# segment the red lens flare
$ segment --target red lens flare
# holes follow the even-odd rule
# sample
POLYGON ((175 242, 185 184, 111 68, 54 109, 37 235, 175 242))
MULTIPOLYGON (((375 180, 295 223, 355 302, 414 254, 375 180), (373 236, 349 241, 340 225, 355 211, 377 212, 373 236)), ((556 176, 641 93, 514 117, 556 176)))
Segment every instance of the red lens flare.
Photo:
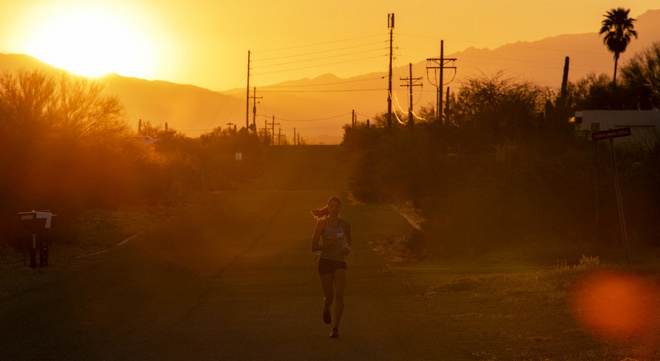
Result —
POLYGON ((581 325, 594 335, 606 340, 635 341, 646 343, 653 342, 660 328, 660 294, 658 286, 642 277, 637 275, 608 271, 599 271, 584 278, 574 288, 571 299, 573 313, 581 325))

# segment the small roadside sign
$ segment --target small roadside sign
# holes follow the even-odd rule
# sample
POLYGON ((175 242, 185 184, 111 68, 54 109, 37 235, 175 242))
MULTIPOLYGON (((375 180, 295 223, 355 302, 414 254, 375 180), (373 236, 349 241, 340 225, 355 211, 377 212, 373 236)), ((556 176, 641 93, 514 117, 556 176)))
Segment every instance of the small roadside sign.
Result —
POLYGON ((616 138, 623 137, 631 135, 631 127, 621 128, 594 132, 590 135, 592 140, 600 140, 616 138))
POLYGON ((591 134, 591 139, 594 141, 609 139, 610 150, 612 158, 612 168, 614 175, 614 182, 618 208, 619 218, 622 236, 628 265, 630 266, 629 250, 627 232, 623 207, 621 189, 618 175, 613 140, 615 138, 631 136, 631 130, 630 126, 625 128, 620 128, 601 131, 596 131, 591 134))

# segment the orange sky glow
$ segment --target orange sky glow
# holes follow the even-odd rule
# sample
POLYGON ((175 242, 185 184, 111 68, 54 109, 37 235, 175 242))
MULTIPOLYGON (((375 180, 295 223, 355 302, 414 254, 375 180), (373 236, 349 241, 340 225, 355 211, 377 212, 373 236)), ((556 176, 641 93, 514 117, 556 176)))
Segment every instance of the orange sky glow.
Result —
POLYGON ((256 0, 235 1, 217 0, 31 0, 15 1, 1 0, 3 8, 0 17, 0 52, 28 54, 53 65, 87 75, 115 72, 121 75, 195 85, 217 91, 246 87, 247 53, 251 51, 251 71, 254 85, 259 86, 331 73, 341 77, 348 77, 387 69, 389 38, 387 14, 396 13, 394 40, 397 67, 439 55, 440 41, 444 39, 446 55, 472 47, 493 49, 509 43, 538 40, 558 35, 597 32, 604 13, 614 7, 630 8, 632 17, 660 7, 655 0, 636 0, 618 1, 602 0, 504 1, 470 0, 450 2, 371 0, 308 1, 290 0, 274 1, 256 0))

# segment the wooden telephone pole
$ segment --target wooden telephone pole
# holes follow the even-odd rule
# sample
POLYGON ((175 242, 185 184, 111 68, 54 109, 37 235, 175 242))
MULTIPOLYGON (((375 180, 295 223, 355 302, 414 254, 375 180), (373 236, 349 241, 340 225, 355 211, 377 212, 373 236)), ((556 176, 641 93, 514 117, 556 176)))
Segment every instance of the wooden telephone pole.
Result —
POLYGON ((271 127, 271 133, 273 137, 272 142, 273 146, 274 145, 274 141, 275 135, 274 129, 275 125, 281 126, 280 125, 280 123, 275 123, 275 118, 276 117, 272 116, 272 122, 270 123, 269 124, 266 120, 266 126, 270 125, 271 127))
MULTIPOLYGON (((253 90, 253 96, 249 96, 249 92, 248 95, 248 102, 249 100, 249 99, 253 99, 253 120, 252 125, 254 128, 255 133, 257 131, 256 124, 256 109, 257 99, 263 99, 263 96, 256 97, 256 87, 254 87, 253 90)), ((248 124, 248 128, 249 130, 249 126, 248 124)))
POLYGON ((246 130, 249 130, 249 113, 250 93, 250 56, 251 54, 249 50, 248 52, 247 73, 247 85, 246 89, 247 93, 246 100, 246 130))
POLYGON ((388 27, 390 31, 389 61, 389 68, 388 99, 388 112, 387 123, 388 129, 391 129, 392 123, 392 71, 393 49, 393 40, 394 18, 394 13, 390 13, 392 14, 388 14, 388 27))
MULTIPOLYGON (((455 58, 444 58, 444 40, 441 40, 440 58, 427 58, 427 70, 432 69, 439 69, 439 77, 438 82, 436 85, 437 91, 436 108, 436 115, 439 122, 443 125, 443 97, 444 75, 444 69, 452 69, 456 70, 458 68, 455 66, 447 66, 458 60, 455 58)), ((435 82, 435 80, 431 83, 435 82)))
POLYGON ((408 78, 400 78, 401 81, 408 82, 401 85, 409 88, 409 95, 408 124, 409 128, 414 126, 413 113, 413 86, 422 86, 424 85, 420 82, 423 78, 422 77, 414 78, 412 76, 412 63, 409 64, 409 74, 410 74, 408 78))

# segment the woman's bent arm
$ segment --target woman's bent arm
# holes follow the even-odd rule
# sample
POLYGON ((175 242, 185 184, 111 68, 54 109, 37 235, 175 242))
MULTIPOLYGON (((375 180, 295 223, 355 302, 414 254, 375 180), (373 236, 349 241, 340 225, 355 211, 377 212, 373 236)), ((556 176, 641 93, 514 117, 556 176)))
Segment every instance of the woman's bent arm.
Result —
POLYGON ((312 240, 312 248, 311 246, 312 252, 314 252, 321 251, 326 249, 330 246, 322 245, 320 244, 321 236, 324 229, 324 225, 322 221, 317 221, 312 240))

